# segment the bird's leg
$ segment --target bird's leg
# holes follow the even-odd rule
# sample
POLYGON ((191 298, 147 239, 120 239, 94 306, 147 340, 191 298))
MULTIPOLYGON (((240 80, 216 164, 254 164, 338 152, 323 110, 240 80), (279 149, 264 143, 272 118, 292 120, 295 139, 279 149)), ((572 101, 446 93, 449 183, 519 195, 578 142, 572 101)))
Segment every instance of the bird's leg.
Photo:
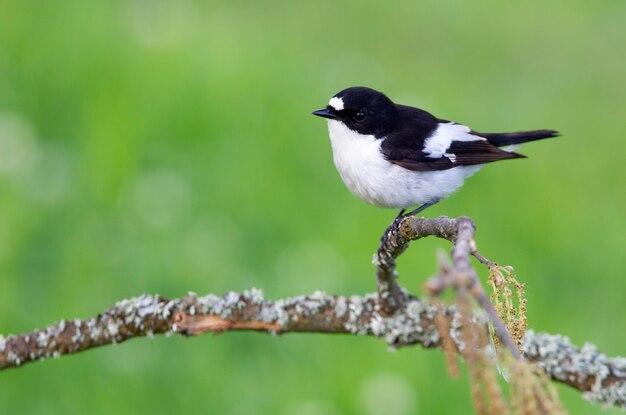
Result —
POLYGON ((434 204, 438 203, 438 201, 434 201, 432 202, 424 203, 424 204, 412 211, 405 215, 406 216, 412 216, 416 215, 424 210, 429 207, 434 205, 434 204))

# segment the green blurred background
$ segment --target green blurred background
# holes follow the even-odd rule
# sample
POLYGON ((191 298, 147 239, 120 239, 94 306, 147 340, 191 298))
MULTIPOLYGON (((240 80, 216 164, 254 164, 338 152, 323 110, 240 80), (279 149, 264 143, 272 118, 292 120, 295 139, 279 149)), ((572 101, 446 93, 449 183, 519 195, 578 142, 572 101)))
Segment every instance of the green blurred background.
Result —
MULTIPOLYGON (((422 107, 439 116, 490 132, 553 127, 564 136, 524 147, 529 159, 492 165, 475 175, 456 196, 426 211, 427 215, 469 215, 477 222, 479 247, 488 258, 514 266, 527 287, 529 323, 536 330, 567 334, 578 346, 589 340, 609 355, 624 355, 626 342, 625 220, 626 1, 591 2, 553 1, 504 2, 496 1, 344 2, 320 0, 314 2, 56 1, 0 0, 0 333, 26 331, 63 318, 91 317, 123 298, 150 292, 176 298, 191 290, 203 293, 261 287, 270 299, 321 290, 344 294, 365 293, 375 289, 371 258, 380 234, 396 213, 368 206, 348 193, 334 168, 325 123, 309 114, 346 86, 367 85, 384 91, 398 102, 422 107)), ((331 335, 287 335, 281 338, 251 333, 232 333, 216 337, 143 339, 0 373, 0 414, 214 413, 219 414, 470 414, 467 379, 449 379, 441 352, 411 348, 391 354, 381 340, 331 335)), ((400 261, 401 281, 414 293, 436 269, 435 251, 446 242, 422 239, 400 261)), ((561 396, 572 413, 611 414, 582 400, 579 393, 560 387, 561 396)))

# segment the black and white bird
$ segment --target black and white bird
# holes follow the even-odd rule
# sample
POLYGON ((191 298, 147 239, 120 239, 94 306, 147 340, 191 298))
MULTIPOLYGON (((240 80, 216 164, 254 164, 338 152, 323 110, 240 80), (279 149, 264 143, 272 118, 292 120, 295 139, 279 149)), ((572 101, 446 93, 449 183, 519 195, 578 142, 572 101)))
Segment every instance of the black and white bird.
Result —
POLYGON ((414 215, 442 200, 461 187, 465 179, 475 173, 487 163, 502 160, 526 157, 513 151, 521 143, 558 136, 558 132, 551 130, 540 130, 506 133, 479 133, 464 125, 440 119, 423 110, 417 108, 396 104, 381 92, 365 87, 352 87, 343 90, 331 98, 327 107, 313 112, 313 114, 327 119, 335 166, 349 190, 362 200, 377 207, 401 209, 397 220, 403 216, 406 209, 413 206, 420 206, 407 215, 414 215))

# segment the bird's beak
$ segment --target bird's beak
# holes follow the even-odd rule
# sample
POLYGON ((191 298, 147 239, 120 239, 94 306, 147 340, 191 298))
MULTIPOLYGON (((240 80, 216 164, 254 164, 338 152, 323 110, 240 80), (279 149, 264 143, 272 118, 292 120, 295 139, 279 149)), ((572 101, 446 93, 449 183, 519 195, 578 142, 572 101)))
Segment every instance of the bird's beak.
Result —
POLYGON ((314 115, 325 118, 337 120, 340 120, 340 117, 336 115, 333 111, 327 108, 317 110, 311 113, 314 115))

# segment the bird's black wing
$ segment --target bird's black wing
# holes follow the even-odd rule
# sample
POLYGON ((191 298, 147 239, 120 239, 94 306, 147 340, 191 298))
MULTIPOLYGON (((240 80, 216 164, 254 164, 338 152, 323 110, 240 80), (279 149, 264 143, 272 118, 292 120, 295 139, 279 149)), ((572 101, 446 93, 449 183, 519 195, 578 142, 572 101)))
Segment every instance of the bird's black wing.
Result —
POLYGON ((410 130, 404 130, 390 135, 383 140, 381 147, 384 156, 389 162, 414 171, 433 171, 444 170, 460 166, 466 166, 482 164, 501 160, 526 157, 518 153, 503 151, 482 137, 471 134, 470 129, 459 124, 447 123, 442 123, 430 136, 425 138, 408 136, 410 130))
POLYGON ((558 132, 554 130, 549 130, 544 130, 523 131, 508 133, 481 133, 472 131, 472 134, 486 138, 491 143, 499 147, 511 145, 515 145, 525 143, 531 141, 560 136, 558 132))

